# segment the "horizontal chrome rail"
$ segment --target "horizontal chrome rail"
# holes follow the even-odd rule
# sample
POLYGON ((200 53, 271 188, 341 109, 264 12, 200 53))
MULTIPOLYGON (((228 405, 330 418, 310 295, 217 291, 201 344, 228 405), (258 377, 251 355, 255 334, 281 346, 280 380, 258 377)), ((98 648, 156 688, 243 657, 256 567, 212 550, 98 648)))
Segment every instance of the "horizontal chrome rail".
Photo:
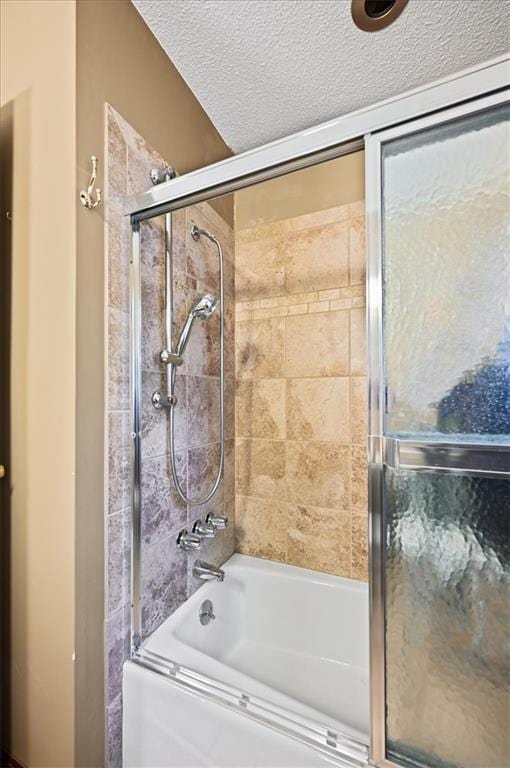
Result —
POLYGON ((212 701, 311 747, 334 759, 335 763, 341 768, 365 768, 368 764, 368 745, 341 732, 311 719, 297 714, 216 680, 170 660, 161 655, 141 647, 130 657, 133 662, 165 677, 174 684, 208 700, 212 701))
POLYGON ((142 219, 175 209, 177 200, 182 205, 231 191, 254 183, 255 174, 267 174, 263 178, 273 178, 281 173, 317 163, 321 152, 323 160, 328 157, 327 153, 341 145, 356 141, 365 134, 379 131, 406 121, 450 107, 454 103, 461 103, 508 86, 508 55, 503 56, 414 89, 371 106, 355 111, 289 136, 159 184, 127 200, 125 213, 142 219))
POLYGON ((392 469, 399 470, 433 471, 495 477, 510 477, 510 444, 472 443, 432 441, 420 441, 382 436, 369 436, 369 461, 374 464, 382 464, 392 469))

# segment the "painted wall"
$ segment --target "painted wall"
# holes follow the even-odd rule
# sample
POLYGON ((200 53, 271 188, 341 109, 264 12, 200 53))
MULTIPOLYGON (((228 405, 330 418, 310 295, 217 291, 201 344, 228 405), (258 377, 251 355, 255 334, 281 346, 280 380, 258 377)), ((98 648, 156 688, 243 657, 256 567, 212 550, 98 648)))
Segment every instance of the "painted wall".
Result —
POLYGON ((366 450, 367 431, 365 307, 365 245, 363 200, 356 199, 363 187, 363 154, 330 162, 328 172, 321 170, 329 189, 315 183, 315 168, 285 178, 289 189, 279 179, 278 190, 264 196, 264 183, 236 197, 236 221, 260 220, 254 210, 263 211, 271 194, 275 195, 268 223, 236 231, 236 540, 240 552, 352 578, 367 580, 367 495, 366 450), (278 212, 291 213, 293 198, 299 213, 291 218, 278 218, 278 212), (332 197, 345 202, 329 208, 332 197), (257 189, 264 200, 256 203, 257 189), (307 194, 306 208, 314 212, 302 213, 307 194), (348 183, 353 170, 354 184, 348 183))
POLYGON ((12 490, 12 629, 10 639, 13 667, 11 733, 5 745, 19 761, 32 765, 104 765, 104 668, 103 645, 104 584, 103 524, 104 520, 104 326, 103 208, 87 212, 78 201, 78 192, 88 182, 90 154, 99 155, 102 186, 104 119, 104 102, 115 104, 182 173, 230 155, 202 109, 128 0, 22 0, 2 2, 2 136, 13 134, 14 199, 7 206, 13 211, 12 338, 12 437, 9 479, 12 490), (76 665, 72 663, 76 628, 76 665))
MULTIPOLYGON (((129 0, 77 0, 76 54, 77 58, 77 191, 86 185, 90 174, 90 155, 99 156, 99 186, 103 188, 106 159, 103 154, 105 102, 111 104, 161 157, 165 158, 183 173, 227 157, 230 153, 199 104, 129 0)), ((106 385, 104 370, 107 328, 105 321, 105 205, 88 212, 77 202, 77 435, 76 539, 77 637, 76 760, 80 766, 101 766, 104 760, 104 673, 103 622, 105 601, 104 584, 104 527, 106 499, 104 482, 106 385)), ((232 218, 232 204, 221 210, 226 218, 232 218)), ((141 183, 144 188, 149 186, 148 180, 141 183)))
POLYGON ((364 199, 364 151, 359 151, 345 156, 334 161, 325 162, 236 192, 235 197, 236 208, 235 213, 236 233, 243 229, 264 225, 284 219, 288 219, 310 213, 344 205, 364 199))
POLYGON ((10 681, 10 731, 3 746, 20 762, 32 766, 72 766, 74 759, 74 647, 75 363, 75 135, 75 4, 60 0, 7 0, 1 3, 1 93, 3 115, 10 112, 13 144, 13 198, 5 206, 12 211, 12 253, 11 460, 5 481, 11 486, 11 562, 10 681))

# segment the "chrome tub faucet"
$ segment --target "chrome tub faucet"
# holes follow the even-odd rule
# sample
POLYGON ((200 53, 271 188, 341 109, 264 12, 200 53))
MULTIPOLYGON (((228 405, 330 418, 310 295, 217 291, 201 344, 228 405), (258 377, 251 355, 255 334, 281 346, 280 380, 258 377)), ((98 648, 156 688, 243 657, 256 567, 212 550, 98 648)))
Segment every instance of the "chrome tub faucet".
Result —
POLYGON ((192 573, 194 577, 204 581, 215 580, 219 582, 223 582, 225 577, 225 573, 222 569, 201 560, 196 560, 193 566, 192 573))

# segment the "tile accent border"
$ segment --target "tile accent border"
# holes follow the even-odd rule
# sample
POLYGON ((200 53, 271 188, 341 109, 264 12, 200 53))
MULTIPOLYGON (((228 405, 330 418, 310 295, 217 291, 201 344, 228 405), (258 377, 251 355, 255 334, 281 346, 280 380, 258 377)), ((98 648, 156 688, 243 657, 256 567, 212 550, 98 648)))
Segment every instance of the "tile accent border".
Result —
POLYGON ((365 323, 365 273, 364 202, 359 202, 236 232, 236 545, 239 552, 362 580, 368 579, 367 416, 367 377, 365 323), (306 284, 310 290, 294 290, 306 284))

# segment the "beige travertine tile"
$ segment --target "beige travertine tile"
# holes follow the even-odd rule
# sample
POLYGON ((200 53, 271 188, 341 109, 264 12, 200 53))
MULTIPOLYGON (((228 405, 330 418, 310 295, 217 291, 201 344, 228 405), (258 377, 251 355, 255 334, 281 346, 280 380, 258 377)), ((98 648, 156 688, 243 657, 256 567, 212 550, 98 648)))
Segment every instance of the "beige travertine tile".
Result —
POLYGON ((265 298, 259 300, 259 306, 256 308, 275 308, 279 306, 279 303, 278 298, 265 298))
POLYGON ((350 405, 351 427, 351 442, 353 443, 365 445, 367 441, 368 429, 368 410, 367 381, 366 377, 351 377, 351 394, 350 405))
POLYGON ((126 135, 127 151, 127 166, 128 170, 127 179, 127 195, 134 195, 147 188, 148 181, 150 184, 150 169, 164 165, 164 161, 160 154, 155 150, 144 140, 139 137, 136 138, 134 142, 129 140, 126 135))
POLYGON ((236 251, 236 300, 240 301, 281 295, 284 291, 285 272, 284 267, 284 254, 281 240, 274 238, 239 244, 236 251))
MULTIPOLYGON (((185 357, 187 368, 187 372, 194 375, 213 376, 219 376, 220 372, 220 316, 218 312, 216 312, 205 322, 196 322, 193 331, 190 335, 185 357)), ((225 333, 225 338, 232 338, 232 334, 225 333)))
POLYGON ((307 314, 308 312, 308 304, 296 304, 288 307, 288 314, 291 315, 298 315, 307 314))
POLYGON ((335 288, 331 289, 324 290, 319 292, 319 301, 327 301, 339 299, 340 295, 340 288, 335 288))
POLYGON ((351 564, 352 578, 367 581, 368 579, 368 515, 353 515, 351 522, 351 537, 352 560, 351 564))
POLYGON ((201 223, 203 226, 217 236, 221 241, 226 258, 231 258, 233 254, 234 242, 234 232, 232 227, 215 209, 211 203, 204 201, 193 206, 193 210, 196 216, 204 219, 201 223))
POLYGON ((306 215, 236 233, 236 246, 243 262, 244 273, 236 288, 237 341, 236 452, 236 480, 245 531, 241 532, 237 550, 339 575, 366 578, 366 532, 367 498, 365 449, 367 434, 365 307, 364 201, 306 215))
POLYGON ((351 297, 349 298, 358 297, 364 297, 365 291, 365 285, 358 285, 356 286, 352 286, 344 287, 340 288, 340 298, 344 298, 351 297))
POLYGON ((105 185, 106 191, 105 202, 109 210, 112 205, 116 207, 118 211, 121 211, 127 194, 127 147, 120 123, 122 119, 112 107, 108 104, 107 111, 108 133, 108 147, 107 178, 105 178, 105 185))
POLYGON ((107 239, 108 281, 108 306, 127 312, 129 308, 129 261, 126 257, 130 248, 130 232, 129 219, 120 211, 111 206, 108 215, 107 239))
POLYGON ((302 304, 306 302, 313 302, 318 300, 318 291, 309 291, 304 293, 289 295, 285 297, 285 303, 288 305, 298 304, 302 304))
POLYGON ((367 355, 366 332, 366 313, 364 308, 355 308, 350 311, 350 365, 351 375, 358 376, 364 376, 367 372, 367 355))
POLYGON ((316 302, 308 304, 308 309, 309 313, 325 312, 329 311, 329 301, 320 301, 316 302))
POLYGON ((285 390, 285 379, 241 379, 236 382, 236 436, 243 437, 278 439, 284 439, 286 435, 285 390))
POLYGON ((236 249, 242 244, 270 238, 278 238, 286 235, 292 228, 291 219, 283 220, 239 230, 240 229, 236 229, 235 234, 236 249))
POLYGON ((129 408, 129 340, 128 336, 129 322, 129 314, 109 307, 107 311, 108 327, 108 406, 109 410, 120 410, 129 408))
POLYGON ((336 311, 325 313, 287 317, 284 322, 286 323, 286 375, 290 377, 303 377, 342 376, 349 373, 349 311, 336 311))
POLYGON ((350 447, 327 443, 297 442, 287 441, 285 449, 286 458, 285 469, 287 496, 287 501, 321 507, 349 509, 350 457, 350 447))
POLYGON ((252 316, 254 320, 258 320, 273 317, 285 317, 288 313, 288 308, 285 306, 275 306, 277 307, 265 308, 257 309, 252 311, 252 316))
POLYGON ((208 290, 216 293, 219 289, 219 269, 218 252, 215 244, 205 237, 201 237, 197 240, 192 239, 190 232, 193 225, 213 232, 219 237, 225 257, 225 282, 227 283, 229 239, 225 236, 228 229, 226 223, 220 232, 210 218, 212 209, 208 206, 194 206, 185 210, 185 217, 184 238, 186 257, 186 272, 200 283, 200 290, 208 290))
POLYGON ((242 495, 253 496, 264 498, 276 498, 285 499, 286 490, 285 475, 286 470, 285 443, 281 441, 277 441, 254 439, 238 439, 236 443, 236 492, 242 495))
POLYGON ((230 378, 235 379, 235 312, 233 303, 229 302, 225 307, 224 320, 224 360, 225 376, 230 378))
POLYGON ((349 402, 350 398, 349 387, 349 378, 338 378, 326 377, 320 378, 293 379, 287 381, 287 438, 294 440, 306 440, 341 443, 348 443, 350 439, 349 416, 349 402))
POLYGON ((253 300, 240 302, 236 301, 236 312, 239 308, 239 310, 244 311, 256 309, 260 308, 260 304, 261 300, 257 299, 258 300, 253 300))
POLYGON ((352 306, 353 298, 341 298, 334 300, 330 301, 330 310, 341 310, 350 309, 352 306))
POLYGON ((316 290, 334 288, 348 284, 348 222, 342 222, 300 231, 288 236, 283 242, 283 249, 285 253, 285 285, 287 293, 295 293, 307 290, 316 290))
POLYGON ((270 378, 283 376, 284 368, 285 318, 280 318, 245 322, 237 324, 235 341, 236 353, 236 378, 270 378))
POLYGON ((172 212, 172 218, 171 222, 172 232, 172 259, 174 272, 186 273, 187 267, 186 242, 187 241, 186 220, 186 209, 182 209, 172 212))
POLYGON ((218 377, 195 376, 187 376, 187 401, 186 408, 187 412, 188 446, 193 447, 205 445, 218 442, 220 438, 219 417, 220 383, 218 377))
POLYGON ((351 510, 355 513, 368 514, 368 486, 367 463, 367 450, 365 446, 351 446, 351 510))
POLYGON ((225 439, 235 439, 235 389, 236 383, 234 377, 231 378, 225 378, 224 390, 224 395, 225 399, 224 404, 224 425, 225 439))
POLYGON ((294 231, 312 228, 334 223, 346 221, 349 215, 348 205, 343 205, 305 214, 286 220, 289 225, 289 229, 294 231))
POLYGON ((365 216, 365 200, 361 200, 353 203, 349 204, 349 218, 356 218, 365 216))
POLYGON ((351 541, 350 512, 335 509, 319 508, 310 506, 288 504, 287 563, 302 567, 347 577, 351 576, 351 541))
POLYGON ((286 554, 287 520, 287 505, 283 502, 274 499, 268 500, 237 495, 236 500, 236 529, 237 551, 246 554, 274 560, 284 562, 286 554))
POLYGON ((366 258, 365 235, 365 222, 364 218, 356 218, 349 221, 349 263, 350 285, 365 284, 366 274, 366 258))

